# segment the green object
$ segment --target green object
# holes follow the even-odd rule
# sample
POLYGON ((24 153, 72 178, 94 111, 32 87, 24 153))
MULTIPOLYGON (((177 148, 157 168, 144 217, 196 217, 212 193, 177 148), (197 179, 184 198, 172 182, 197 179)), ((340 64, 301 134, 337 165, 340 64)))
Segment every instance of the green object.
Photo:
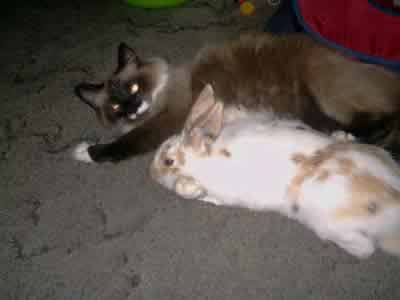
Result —
POLYGON ((187 1, 188 0, 125 0, 129 5, 146 8, 159 8, 170 7, 180 5, 187 1))

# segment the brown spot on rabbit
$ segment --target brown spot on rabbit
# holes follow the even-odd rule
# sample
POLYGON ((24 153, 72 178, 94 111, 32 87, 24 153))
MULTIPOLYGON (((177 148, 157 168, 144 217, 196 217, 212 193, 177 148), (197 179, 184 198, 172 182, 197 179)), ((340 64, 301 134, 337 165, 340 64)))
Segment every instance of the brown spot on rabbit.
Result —
POLYGON ((351 188, 351 195, 348 201, 349 205, 339 209, 335 212, 335 218, 339 219, 374 215, 379 212, 379 210, 385 207, 396 205, 400 205, 400 192, 387 184, 379 178, 368 174, 355 174, 350 177, 351 188))
MULTIPOLYGON (((336 174, 341 174, 343 175, 352 173, 355 167, 355 164, 348 158, 342 157, 338 157, 340 158, 336 158, 336 163, 338 164, 339 170, 336 174)), ((332 172, 326 169, 319 168, 321 169, 316 172, 316 180, 322 182, 326 181, 331 175, 335 174, 335 172, 332 172)))
POLYGON ((309 178, 315 175, 321 164, 326 160, 325 157, 327 155, 323 155, 322 151, 318 151, 313 155, 308 157, 304 154, 300 153, 297 153, 292 156, 292 160, 298 165, 298 171, 289 184, 288 193, 293 200, 298 199, 299 197, 301 187, 304 181, 309 178))
MULTIPOLYGON (((300 191, 301 187, 305 180, 315 176, 317 177, 317 180, 324 181, 331 175, 330 172, 322 168, 323 163, 333 158, 338 151, 342 151, 348 148, 348 144, 339 142, 339 143, 332 144, 322 149, 317 151, 313 154, 309 156, 302 153, 295 153, 292 157, 292 161, 298 165, 298 172, 293 178, 289 185, 288 190, 288 195, 294 200, 299 198, 300 191)), ((337 161, 340 167, 341 172, 349 172, 352 167, 352 163, 349 159, 345 158, 338 158, 337 161)))
MULTIPOLYGON (((336 174, 348 176, 350 183, 350 199, 347 200, 348 206, 338 209, 335 213, 335 217, 339 219, 360 216, 368 216, 376 214, 383 206, 396 205, 400 205, 400 191, 396 190, 377 177, 364 173, 360 174, 360 171, 351 159, 342 156, 334 157, 338 152, 344 153, 348 150, 361 150, 366 153, 377 154, 386 163, 392 164, 389 156, 380 154, 382 150, 373 146, 365 145, 358 145, 346 143, 336 143, 330 145, 325 148, 315 152, 316 153, 308 157, 300 153, 295 154, 292 159, 299 167, 298 172, 289 185, 288 192, 292 199, 296 201, 299 197, 302 184, 308 179, 313 177, 322 182, 326 180, 332 175, 336 174), (337 170, 330 171, 322 168, 323 163, 333 158, 338 166, 337 170)), ((394 165, 392 169, 396 169, 394 165)))
POLYGON ((349 174, 353 172, 356 167, 354 163, 351 159, 343 157, 340 157, 336 159, 339 166, 340 171, 338 171, 342 174, 349 174))
POLYGON ((232 155, 230 151, 225 148, 221 149, 220 149, 219 153, 223 156, 228 157, 226 158, 230 158, 232 155))
POLYGON ((178 149, 176 155, 179 166, 184 166, 186 161, 185 159, 185 155, 183 151, 180 149, 178 149))
POLYGON ((300 153, 296 153, 292 155, 291 159, 295 164, 299 164, 302 163, 307 160, 307 156, 304 154, 300 153))
POLYGON ((331 176, 331 174, 328 170, 324 169, 322 169, 317 175, 316 180, 320 182, 324 182, 325 181, 331 176))

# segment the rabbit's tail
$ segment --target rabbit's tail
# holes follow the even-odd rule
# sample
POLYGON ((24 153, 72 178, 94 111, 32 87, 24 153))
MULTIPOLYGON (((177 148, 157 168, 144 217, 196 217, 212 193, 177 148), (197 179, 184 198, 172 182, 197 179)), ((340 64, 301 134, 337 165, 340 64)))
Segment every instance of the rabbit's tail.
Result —
POLYGON ((397 233, 399 234, 386 236, 381 239, 380 238, 379 244, 381 249, 386 252, 390 254, 395 255, 400 257, 400 233, 397 233))

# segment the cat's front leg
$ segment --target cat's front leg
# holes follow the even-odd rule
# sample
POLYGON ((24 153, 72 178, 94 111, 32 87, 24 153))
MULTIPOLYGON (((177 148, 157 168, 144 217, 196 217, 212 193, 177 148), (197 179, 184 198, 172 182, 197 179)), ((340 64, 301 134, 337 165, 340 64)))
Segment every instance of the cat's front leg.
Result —
POLYGON ((139 127, 135 128, 131 131, 112 142, 107 144, 98 144, 92 145, 87 142, 80 143, 74 150, 73 156, 77 160, 88 163, 97 162, 118 162, 126 159, 132 156, 143 154, 155 150, 166 139, 180 130, 183 125, 185 115, 185 111, 179 112, 179 114, 173 114, 167 111, 165 111, 148 120, 139 127))
POLYGON ((74 159, 83 162, 88 163, 92 163, 93 161, 90 154, 89 154, 88 150, 91 145, 89 142, 82 142, 75 146, 75 147, 72 154, 74 159))
POLYGON ((128 141, 124 142, 124 136, 111 143, 107 144, 92 144, 88 142, 82 142, 75 147, 73 153, 73 158, 79 161, 87 163, 97 163, 109 161, 112 162, 117 162, 125 159, 130 156, 130 149, 128 141))

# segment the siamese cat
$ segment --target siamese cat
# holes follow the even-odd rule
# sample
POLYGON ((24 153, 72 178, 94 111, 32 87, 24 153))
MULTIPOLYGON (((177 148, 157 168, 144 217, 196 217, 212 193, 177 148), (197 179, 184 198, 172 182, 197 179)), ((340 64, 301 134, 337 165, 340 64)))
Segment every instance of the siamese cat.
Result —
POLYGON ((200 49, 195 58, 177 67, 160 58, 141 58, 127 44, 121 43, 118 50, 118 65, 114 73, 102 83, 80 83, 75 89, 77 96, 95 110, 101 123, 109 126, 120 125, 124 134, 111 143, 99 144, 81 143, 75 148, 74 155, 76 159, 87 162, 117 162, 132 156, 155 150, 167 138, 181 130, 193 103, 207 82, 213 86, 216 98, 232 109, 274 113, 278 116, 298 119, 317 130, 328 133, 339 130, 350 132, 362 142, 377 144, 384 147, 393 153, 400 152, 400 77, 377 66, 365 64, 345 57, 339 53, 316 42, 304 34, 295 34, 284 36, 273 36, 267 33, 245 34, 235 40, 200 49))

